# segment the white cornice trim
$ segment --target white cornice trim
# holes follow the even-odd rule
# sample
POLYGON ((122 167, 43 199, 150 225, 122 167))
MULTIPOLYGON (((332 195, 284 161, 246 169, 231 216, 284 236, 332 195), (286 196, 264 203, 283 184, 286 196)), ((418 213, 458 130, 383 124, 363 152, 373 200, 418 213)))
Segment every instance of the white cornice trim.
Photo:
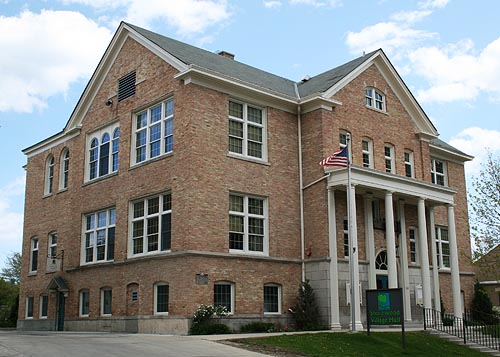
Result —
POLYGON ((81 130, 77 129, 79 130, 74 130, 70 132, 66 132, 62 131, 59 133, 36 144, 21 151, 29 158, 45 151, 49 150, 54 147, 66 142, 71 139, 79 135, 81 130))
POLYGON ((470 161, 474 159, 474 157, 466 154, 460 154, 446 149, 432 144, 430 142, 429 147, 431 152, 431 156, 438 156, 445 159, 463 164, 464 161, 470 161))

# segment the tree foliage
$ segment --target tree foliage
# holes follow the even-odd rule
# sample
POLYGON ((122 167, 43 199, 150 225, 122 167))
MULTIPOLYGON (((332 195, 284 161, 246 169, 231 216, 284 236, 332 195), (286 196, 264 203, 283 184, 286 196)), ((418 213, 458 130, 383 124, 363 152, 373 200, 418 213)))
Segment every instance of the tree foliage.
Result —
POLYGON ((5 280, 13 283, 17 285, 20 281, 21 269, 21 254, 16 252, 11 255, 7 257, 6 267, 2 269, 0 276, 5 280))
POLYGON ((297 304, 291 311, 298 330, 314 330, 321 326, 319 311, 314 291, 310 284, 307 278, 301 285, 298 291, 297 304))
POLYGON ((472 186, 474 191, 469 194, 470 217, 472 236, 475 242, 475 247, 473 256, 475 260, 484 255, 500 243, 500 157, 494 157, 490 151, 486 162, 481 165, 481 170, 478 177, 473 177, 472 186))

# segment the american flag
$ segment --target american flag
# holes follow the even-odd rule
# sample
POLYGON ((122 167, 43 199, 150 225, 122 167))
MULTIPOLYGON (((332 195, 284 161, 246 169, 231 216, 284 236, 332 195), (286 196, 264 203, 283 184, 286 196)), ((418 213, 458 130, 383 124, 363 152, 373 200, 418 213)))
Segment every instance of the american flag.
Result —
POLYGON ((344 148, 340 150, 335 152, 330 156, 322 160, 319 164, 323 166, 342 167, 347 167, 348 165, 348 149, 346 145, 344 148))

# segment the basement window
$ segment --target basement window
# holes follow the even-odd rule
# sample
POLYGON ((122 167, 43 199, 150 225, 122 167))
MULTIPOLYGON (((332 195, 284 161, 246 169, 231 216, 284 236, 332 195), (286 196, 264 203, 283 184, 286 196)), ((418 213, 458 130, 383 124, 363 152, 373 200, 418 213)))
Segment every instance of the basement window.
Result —
POLYGON ((135 91, 136 73, 137 72, 133 71, 118 80, 118 102, 120 102, 127 98, 132 96, 135 95, 135 91))

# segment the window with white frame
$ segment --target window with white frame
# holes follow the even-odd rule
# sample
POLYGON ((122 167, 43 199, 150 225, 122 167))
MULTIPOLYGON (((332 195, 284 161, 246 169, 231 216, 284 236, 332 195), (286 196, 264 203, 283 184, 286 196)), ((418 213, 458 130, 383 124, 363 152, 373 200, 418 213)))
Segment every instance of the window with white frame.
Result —
POLYGON ((450 268, 450 250, 448 232, 448 228, 444 227, 437 226, 435 229, 436 235, 436 248, 438 264, 439 268, 450 268))
POLYGON ((82 240, 82 250, 83 264, 107 261, 112 261, 114 257, 115 231, 116 217, 116 208, 111 208, 109 209, 100 211, 85 215, 84 220, 84 236, 82 240))
POLYGON ((444 161, 435 159, 431 159, 431 175, 432 183, 444 186, 446 185, 446 165, 444 161))
POLYGON ((50 232, 48 238, 48 257, 53 259, 56 258, 57 254, 57 233, 55 232, 50 232))
POLYGON ((265 284, 264 287, 264 314, 281 314, 281 286, 276 284, 265 284))
POLYGON ((372 141, 368 139, 363 139, 362 142, 362 155, 363 167, 372 168, 373 166, 373 161, 372 154, 373 156, 372 149, 372 141))
POLYGON ((112 315, 112 289, 110 288, 104 288, 102 289, 101 290, 101 316, 108 316, 112 315))
POLYGON ((55 160, 53 155, 49 155, 46 161, 45 174, 44 195, 48 195, 52 194, 53 188, 54 172, 55 160))
POLYGON ((90 295, 89 290, 82 290, 81 292, 80 290, 79 309, 79 313, 81 317, 88 317, 89 315, 89 309, 90 295))
POLYGON ((39 238, 35 237, 31 239, 31 243, 30 262, 30 273, 34 273, 37 272, 38 260, 39 238))
POLYGON ((229 152, 235 154, 245 157, 254 158, 263 160, 267 160, 266 147, 266 121, 264 109, 249 104, 233 101, 229 101, 229 152))
POLYGON ((69 170, 69 161, 70 157, 69 155, 69 151, 66 147, 62 152, 60 160, 60 169, 59 186, 59 190, 62 190, 67 188, 68 186, 69 170))
POLYGON ((345 131, 341 131, 339 134, 339 139, 340 149, 342 149, 347 146, 347 137, 348 133, 345 131))
POLYGON ((365 89, 365 103, 367 107, 369 107, 382 111, 386 111, 385 96, 382 92, 374 88, 370 87, 369 87, 365 89))
POLYGON ((150 160, 165 154, 173 153, 173 131, 174 109, 174 99, 170 98, 165 101, 155 105, 137 114, 134 120, 133 143, 132 164, 136 164, 150 160))
POLYGON ((86 158, 87 162, 85 175, 86 181, 93 180, 117 172, 118 168, 119 129, 119 123, 117 122, 90 134, 88 137, 87 146, 87 154, 86 158))
POLYGON ((267 226, 267 201, 263 198, 237 194, 229 194, 229 246, 230 252, 247 253, 260 253, 267 254, 268 249, 267 226))
POLYGON ((25 315, 27 319, 31 319, 33 318, 34 310, 34 297, 32 296, 28 296, 26 299, 26 311, 25 315))
POLYGON ((172 207, 171 194, 167 193, 132 202, 131 209, 131 232, 130 251, 132 256, 147 254, 154 254, 170 250, 171 246, 171 219, 172 207))
POLYGON ((410 257, 410 262, 413 263, 417 263, 418 256, 417 249, 416 229, 414 228, 409 228, 409 237, 410 257))
POLYGON ((234 314, 234 284, 229 282, 216 282, 214 285, 214 306, 221 306, 225 307, 227 312, 230 314, 234 314))
POLYGON ((343 241, 344 253, 344 257, 348 257, 349 255, 349 235, 348 220, 346 216, 343 220, 343 241))
POLYGON ((154 287, 154 298, 155 314, 167 314, 169 309, 169 285, 166 283, 157 283, 154 287))
POLYGON ((40 305, 39 317, 42 319, 46 319, 48 315, 48 295, 41 295, 40 298, 40 305))
POLYGON ((404 153, 405 174, 406 177, 414 178, 414 165, 413 152, 406 150, 404 153))
POLYGON ((385 144, 384 149, 385 167, 385 171, 389 173, 395 173, 394 154, 394 146, 389 144, 385 144))

